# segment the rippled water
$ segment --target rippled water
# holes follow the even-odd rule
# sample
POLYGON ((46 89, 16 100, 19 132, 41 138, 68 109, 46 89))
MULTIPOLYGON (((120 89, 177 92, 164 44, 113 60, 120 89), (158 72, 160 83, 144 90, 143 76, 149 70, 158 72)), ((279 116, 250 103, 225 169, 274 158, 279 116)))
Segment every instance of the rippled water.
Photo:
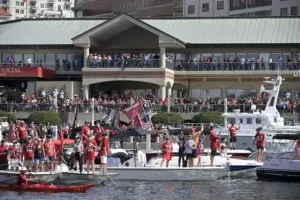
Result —
POLYGON ((77 200, 81 199, 96 200, 166 200, 236 200, 256 200, 260 199, 275 200, 300 200, 300 183, 290 183, 268 182, 257 181, 256 179, 244 180, 240 179, 230 180, 231 181, 226 180, 209 182, 154 182, 132 181, 116 181, 117 186, 111 182, 106 185, 93 188, 84 194, 65 194, 67 193, 57 194, 29 193, 18 194, 14 192, 0 191, 0 200, 27 199, 33 199, 56 200, 60 199, 65 200, 77 200))

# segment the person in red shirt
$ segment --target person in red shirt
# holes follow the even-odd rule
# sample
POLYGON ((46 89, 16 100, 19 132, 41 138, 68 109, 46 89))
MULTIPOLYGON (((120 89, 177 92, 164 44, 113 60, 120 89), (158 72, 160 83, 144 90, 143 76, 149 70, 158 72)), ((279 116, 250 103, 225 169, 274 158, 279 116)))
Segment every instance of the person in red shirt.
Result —
POLYGON ((83 126, 81 130, 82 141, 84 142, 88 140, 88 137, 90 133, 90 127, 89 129, 90 123, 86 121, 85 124, 84 128, 83 126))
POLYGON ((25 174, 26 170, 25 166, 24 168, 21 168, 20 171, 18 178, 17 184, 20 186, 24 186, 28 185, 28 180, 25 174))
POLYGON ((94 129, 93 133, 95 137, 95 140, 98 146, 99 146, 101 142, 102 134, 104 133, 104 129, 102 128, 98 122, 97 121, 96 126, 94 129))
POLYGON ((237 139, 237 130, 239 130, 239 127, 234 124, 236 123, 232 123, 229 127, 228 130, 230 138, 230 147, 231 151, 233 148, 234 150, 236 145, 237 139))
POLYGON ((211 156, 210 154, 211 167, 215 166, 214 165, 214 158, 217 152, 217 150, 219 146, 218 136, 214 130, 213 131, 213 126, 212 123, 209 127, 210 135, 210 142, 211 156))
POLYGON ((5 140, 2 140, 0 146, 0 170, 7 170, 8 168, 8 149, 6 145, 5 144, 5 140))
POLYGON ((30 169, 32 167, 34 156, 34 151, 35 145, 34 141, 30 138, 29 138, 27 143, 23 146, 21 160, 24 160, 24 166, 28 169, 30 169))
POLYGON ((168 136, 165 137, 165 141, 162 145, 161 148, 162 154, 162 158, 163 158, 161 162, 161 166, 160 164, 161 168, 163 164, 166 160, 166 167, 170 166, 169 165, 169 161, 170 161, 172 157, 172 153, 173 147, 171 142, 169 142, 169 140, 168 136))
POLYGON ((265 135, 262 131, 261 133, 262 128, 260 127, 256 129, 257 132, 254 139, 253 144, 254 146, 255 142, 258 150, 257 157, 257 162, 263 162, 263 152, 265 147, 266 139, 265 135))
POLYGON ((55 164, 56 158, 56 154, 55 145, 52 140, 52 137, 49 135, 47 135, 47 139, 45 143, 44 144, 45 155, 47 159, 48 162, 47 163, 48 166, 47 169, 52 170, 54 170, 56 166, 56 162, 55 164))
POLYGON ((8 148, 9 154, 10 160, 11 158, 10 165, 10 166, 12 170, 16 170, 16 172, 19 168, 19 165, 16 163, 19 161, 20 157, 20 149, 18 145, 18 143, 19 142, 15 141, 13 142, 13 146, 11 146, 8 148))
POLYGON ((18 135, 17 136, 20 143, 22 145, 26 144, 27 138, 27 128, 24 122, 25 121, 21 121, 19 126, 17 127, 17 131, 18 135))
POLYGON ((92 170, 94 174, 95 172, 95 162, 96 152, 98 149, 96 142, 94 139, 93 135, 90 135, 89 138, 88 142, 87 140, 86 155, 87 172, 89 175, 90 165, 92 166, 92 170))
POLYGON ((107 173, 107 158, 109 150, 109 144, 108 137, 109 137, 107 132, 105 132, 102 136, 101 144, 100 149, 100 158, 101 162, 100 173, 102 172, 103 173, 107 173))
POLYGON ((294 149, 293 158, 293 160, 299 160, 300 158, 300 139, 297 139, 296 142, 294 149))

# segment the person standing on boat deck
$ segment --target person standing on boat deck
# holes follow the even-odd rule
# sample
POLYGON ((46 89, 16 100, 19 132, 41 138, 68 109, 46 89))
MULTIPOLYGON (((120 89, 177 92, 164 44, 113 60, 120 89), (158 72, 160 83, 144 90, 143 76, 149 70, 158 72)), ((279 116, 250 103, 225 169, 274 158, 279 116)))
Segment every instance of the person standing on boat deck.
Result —
POLYGON ((210 135, 210 142, 211 156, 210 154, 211 167, 215 166, 214 165, 214 159, 217 152, 217 150, 219 146, 218 136, 214 130, 213 129, 213 125, 212 123, 209 127, 210 135))
POLYGON ((236 145, 237 139, 237 130, 239 130, 239 126, 236 126, 234 122, 232 122, 228 129, 230 140, 230 149, 233 150, 234 150, 236 145))
POLYGON ((27 142, 28 143, 24 145, 22 151, 21 161, 25 160, 24 161, 24 166, 28 169, 30 169, 31 168, 33 164, 34 154, 34 150, 35 144, 32 138, 28 138, 27 142))
POLYGON ((108 131, 106 131, 103 135, 102 137, 100 149, 100 156, 101 164, 100 173, 107 173, 107 158, 109 150, 109 143, 108 139, 109 135, 108 136, 108 131))
MULTIPOLYGON (((74 153, 74 158, 76 166, 77 166, 77 162, 79 163, 79 167, 80 173, 82 173, 83 167, 83 157, 84 147, 81 141, 81 138, 78 134, 75 138, 75 144, 73 145, 75 154, 74 153)), ((72 167, 74 167, 73 165, 72 167)))
POLYGON ((162 154, 162 158, 163 158, 161 162, 161 166, 160 164, 161 168, 163 164, 166 160, 166 167, 170 166, 169 165, 169 161, 171 160, 172 156, 172 152, 173 148, 168 136, 165 136, 165 140, 161 147, 162 154))
POLYGON ((89 175, 90 167, 91 165, 92 167, 92 172, 95 173, 95 156, 96 156, 95 154, 98 149, 96 142, 93 135, 91 135, 90 134, 89 139, 87 143, 86 152, 85 156, 86 155, 87 172, 89 175))
POLYGON ((95 135, 95 140, 98 146, 100 146, 102 134, 104 133, 104 130, 100 125, 98 121, 96 124, 96 126, 93 131, 94 137, 95 135))
POLYGON ((0 146, 0 170, 7 170, 8 168, 8 149, 6 145, 5 144, 5 140, 2 140, 0 146))
POLYGON ((19 168, 19 165, 17 163, 20 159, 20 148, 17 141, 15 141, 17 140, 13 141, 13 146, 11 146, 8 148, 9 154, 9 158, 10 156, 11 161, 15 161, 13 165, 10 165, 10 166, 12 170, 16 170, 16 172, 19 168))
POLYGON ((26 143, 28 134, 27 133, 27 128, 25 123, 23 122, 25 121, 21 121, 19 126, 17 128, 17 138, 21 145, 27 144, 26 143))
POLYGON ((265 147, 266 139, 265 135, 262 131, 261 133, 262 128, 260 127, 256 129, 257 132, 254 139, 253 144, 253 146, 256 142, 257 150, 258 150, 257 155, 257 162, 263 162, 263 152, 265 147))
POLYGON ((49 135, 47 135, 47 139, 45 143, 44 142, 45 155, 47 159, 47 171, 50 170, 55 170, 56 166, 56 154, 55 145, 52 140, 52 137, 49 135))
POLYGON ((185 158, 184 152, 185 150, 185 142, 184 133, 181 131, 180 135, 179 133, 178 142, 179 147, 178 156, 178 167, 182 166, 181 165, 181 160, 183 165, 185 161, 184 157, 185 158))
POLYGON ((45 152, 44 145, 41 139, 37 139, 37 144, 35 145, 34 154, 35 167, 35 171, 38 172, 38 171, 41 172, 43 171, 43 167, 45 156, 45 152))
POLYGON ((204 151, 204 147, 202 143, 202 141, 200 138, 198 144, 197 148, 197 152, 198 162, 197 167, 202 167, 202 158, 204 151))
POLYGON ((88 139, 88 137, 90 133, 90 127, 89 129, 90 123, 86 121, 85 124, 85 125, 83 128, 82 126, 81 133, 82 138, 81 138, 83 142, 86 142, 88 139))
POLYGON ((220 154, 221 157, 225 157, 226 155, 226 139, 225 138, 221 138, 221 142, 219 146, 219 150, 220 154))
POLYGON ((190 136, 188 137, 190 137, 188 141, 186 141, 184 147, 185 145, 185 149, 184 153, 186 154, 186 157, 188 161, 188 165, 189 167, 193 167, 194 163, 194 158, 193 151, 196 147, 195 148, 195 143, 193 139, 193 135, 191 133, 190 136))
POLYGON ((293 159, 294 160, 299 160, 300 158, 300 139, 297 139, 296 142, 294 150, 293 159))

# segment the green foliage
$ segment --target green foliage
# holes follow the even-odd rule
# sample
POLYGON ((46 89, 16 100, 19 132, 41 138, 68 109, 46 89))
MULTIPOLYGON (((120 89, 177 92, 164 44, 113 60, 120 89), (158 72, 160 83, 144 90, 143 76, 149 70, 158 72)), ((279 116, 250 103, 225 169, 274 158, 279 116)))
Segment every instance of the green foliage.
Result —
POLYGON ((29 115, 28 120, 29 124, 31 122, 39 123, 37 124, 45 124, 50 123, 52 125, 61 125, 61 120, 59 114, 55 112, 49 111, 35 111, 37 112, 33 112, 29 115))
POLYGON ((151 119, 153 123, 157 124, 161 123, 162 124, 177 123, 181 124, 184 120, 179 113, 174 113, 172 112, 168 113, 164 112, 166 113, 159 113, 153 116, 152 117, 151 119))
POLYGON ((192 118, 192 122, 195 123, 201 123, 208 124, 212 122, 212 123, 217 124, 223 124, 224 122, 224 118, 222 117, 222 113, 220 112, 203 112, 205 113, 201 113, 196 115, 192 118))
POLYGON ((11 121, 16 122, 16 117, 12 114, 8 112, 0 111, 0 117, 7 117, 9 123, 11 121))

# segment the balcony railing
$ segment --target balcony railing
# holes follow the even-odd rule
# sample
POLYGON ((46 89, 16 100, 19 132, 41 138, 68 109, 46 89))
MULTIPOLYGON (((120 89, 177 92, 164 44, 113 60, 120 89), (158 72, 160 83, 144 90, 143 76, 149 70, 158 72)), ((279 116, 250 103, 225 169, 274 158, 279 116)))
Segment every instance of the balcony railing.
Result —
POLYGON ((182 7, 183 5, 183 0, 174 0, 174 5, 173 3, 174 7, 182 7))
POLYGON ((249 8, 254 8, 258 7, 271 6, 272 4, 272 0, 260 0, 252 3, 248 3, 246 8, 246 3, 240 3, 236 5, 233 5, 231 1, 230 5, 230 11, 239 10, 249 8))
POLYGON ((47 69, 52 70, 59 72, 63 72, 78 71, 82 71, 83 64, 82 64, 79 62, 60 63, 55 63, 57 64, 51 63, 24 63, 21 62, 17 63, 4 63, 0 64, 0 67, 6 67, 4 68, 15 67, 42 67, 47 69))
MULTIPOLYGON (((30 104, 16 103, 2 103, 0 106, 0 111, 13 112, 21 112, 44 111, 48 111, 75 112, 78 107, 78 112, 83 113, 88 113, 92 112, 92 108, 91 104, 75 104, 69 105, 61 104, 57 106, 53 104, 49 103, 40 104, 34 103, 30 104)), ((210 112, 215 111, 220 112, 224 112, 224 105, 219 104, 205 105, 184 104, 182 105, 174 105, 170 106, 170 111, 180 113, 189 113, 210 112)), ((251 104, 240 104, 238 105, 228 105, 228 112, 234 112, 234 110, 238 109, 242 112, 251 112, 251 104)), ((106 113, 110 111, 116 104, 95 104, 94 109, 95 113, 106 113)), ((277 108, 280 113, 299 113, 300 107, 299 105, 294 105, 294 107, 289 109, 282 105, 277 105, 277 108)), ((167 105, 150 104, 146 109, 150 109, 152 113, 167 112, 167 105)), ((130 106, 129 104, 119 104, 120 109, 124 109, 130 106)), ((266 105, 257 105, 257 109, 264 109, 266 105)))

